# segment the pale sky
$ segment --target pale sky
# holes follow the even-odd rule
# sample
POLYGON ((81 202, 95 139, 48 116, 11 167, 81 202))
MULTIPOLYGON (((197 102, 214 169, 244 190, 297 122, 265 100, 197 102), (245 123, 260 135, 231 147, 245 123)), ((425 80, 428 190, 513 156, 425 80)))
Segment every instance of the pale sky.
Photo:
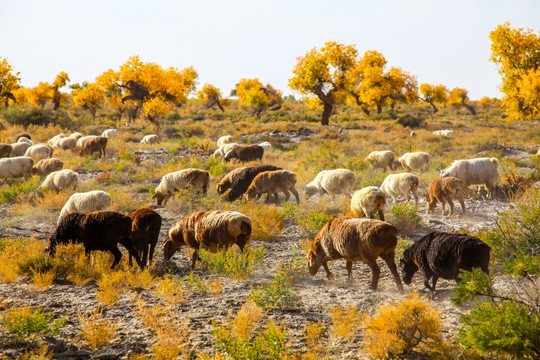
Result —
POLYGON ((66 71, 73 82, 92 81, 101 73, 111 68, 116 70, 132 56, 139 54, 143 62, 154 62, 162 66, 182 68, 193 65, 199 74, 199 90, 206 81, 215 85, 227 95, 241 78, 258 78, 288 94, 292 92, 286 85, 298 56, 302 56, 313 47, 320 47, 331 40, 346 44, 354 44, 361 55, 368 50, 377 50, 386 57, 389 66, 399 67, 417 76, 419 84, 424 82, 468 89, 471 100, 485 96, 499 97, 500 78, 493 63, 489 62, 490 50, 489 32, 507 20, 515 27, 532 28, 538 34, 540 30, 540 0, 444 0, 381 0, 377 1, 329 0, 272 1, 242 0, 160 0, 156 1, 128 0, 0 0, 0 57, 5 58, 21 74, 23 86, 35 86, 41 81, 52 82, 58 72, 66 71))

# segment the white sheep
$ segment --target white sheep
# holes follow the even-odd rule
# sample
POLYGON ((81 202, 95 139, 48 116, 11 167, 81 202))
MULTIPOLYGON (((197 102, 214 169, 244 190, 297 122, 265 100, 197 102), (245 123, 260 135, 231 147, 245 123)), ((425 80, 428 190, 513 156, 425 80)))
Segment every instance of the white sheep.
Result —
POLYGON ((309 183, 305 186, 305 200, 316 194, 322 195, 329 194, 333 196, 342 194, 350 196, 356 180, 356 176, 352 171, 345 169, 335 169, 333 170, 324 170, 318 173, 314 180, 309 183))
POLYGON ((55 136, 48 140, 47 144, 52 147, 55 148, 56 148, 56 144, 61 138, 65 138, 65 135, 62 133, 55 136))
POLYGON ((499 162, 497 158, 489 158, 481 158, 460 160, 456 160, 447 168, 440 172, 440 177, 447 177, 452 176, 464 181, 466 188, 470 185, 475 185, 484 184, 488 189, 488 197, 492 198, 494 189, 495 189, 499 175, 498 172, 498 166, 499 162))
POLYGON ((77 149, 81 149, 84 143, 89 140, 98 137, 95 135, 89 135, 87 136, 82 136, 78 138, 77 137, 76 147, 77 149))
POLYGON ((46 144, 37 144, 29 147, 26 151, 24 155, 25 156, 33 158, 36 161, 52 157, 54 150, 52 147, 46 144))
POLYGON ((271 147, 271 144, 267 141, 265 142, 264 142, 257 144, 257 145, 261 146, 264 150, 266 152, 270 151, 271 147))
POLYGON ((355 217, 368 217, 373 220, 378 212, 380 220, 385 221, 384 214, 384 210, 386 202, 386 198, 385 193, 375 186, 369 186, 354 192, 351 200, 350 207, 355 217))
POLYGON ((409 202, 410 197, 409 193, 412 192, 415 200, 415 204, 418 205, 418 196, 417 192, 419 183, 418 177, 413 174, 409 173, 400 173, 396 174, 391 174, 386 177, 381 186, 380 190, 386 194, 391 196, 396 204, 397 203, 395 196, 400 195, 404 195, 409 202))
POLYGON ((115 129, 108 129, 104 131, 103 130, 102 136, 112 139, 114 139, 116 135, 117 130, 115 129))
POLYGON ((447 138, 450 138, 454 136, 454 131, 452 130, 445 129, 443 130, 437 130, 433 132, 433 135, 439 136, 447 138))
POLYGON ((223 135, 225 136, 221 136, 217 141, 217 146, 220 147, 225 144, 234 142, 234 140, 233 136, 229 135, 223 135))
POLYGON ((224 158, 228 152, 237 147, 241 145, 237 143, 228 143, 219 147, 213 154, 214 157, 224 158))
POLYGON ((417 135, 416 131, 412 130, 410 133, 410 137, 413 138, 417 136, 417 135))
POLYGON ((32 145, 26 142, 19 142, 11 144, 12 149, 11 156, 15 157, 20 156, 24 156, 25 153, 30 146, 32 146, 32 145))
POLYGON ((71 187, 74 189, 77 187, 79 178, 78 174, 74 171, 70 169, 63 169, 51 173, 46 177, 41 186, 42 188, 47 189, 58 192, 66 188, 71 187))
POLYGON ((77 140, 83 136, 81 133, 77 132, 71 134, 68 136, 76 139, 77 139, 77 140))
POLYGON ((398 162, 405 168, 410 171, 413 169, 421 169, 421 171, 427 171, 431 160, 430 154, 423 152, 413 152, 411 153, 406 153, 402 155, 402 156, 398 158, 398 162))
POLYGON ((28 144, 33 145, 33 141, 23 136, 24 137, 20 137, 17 141, 18 143, 23 142, 28 144))
POLYGON ((58 140, 53 148, 60 148, 64 150, 74 150, 76 147, 77 142, 77 138, 69 136, 71 137, 68 137, 62 138, 58 140))
POLYGON ((77 212, 84 213, 105 210, 112 204, 112 197, 106 192, 99 190, 92 191, 81 193, 74 193, 66 202, 61 210, 58 221, 59 223, 62 218, 71 213, 77 212))
POLYGON ((157 199, 157 205, 165 205, 168 199, 173 196, 175 192, 184 188, 191 187, 195 190, 199 190, 204 194, 206 194, 210 183, 210 176, 209 172, 199 169, 189 168, 166 174, 162 178, 160 184, 156 187, 154 196, 152 197, 157 199))
POLYGON ((160 138, 158 135, 154 134, 152 134, 144 136, 140 143, 143 144, 159 144, 160 142, 160 138))
POLYGON ((34 162, 32 158, 23 156, 18 156, 16 157, 8 158, 4 158, 0 159, 0 178, 6 179, 9 178, 15 178, 22 177, 29 178, 32 174, 33 166, 34 162))
POLYGON ((394 165, 395 155, 392 151, 388 150, 381 151, 374 151, 369 154, 366 158, 372 165, 375 168, 382 168, 385 172, 387 168, 394 169, 394 165))

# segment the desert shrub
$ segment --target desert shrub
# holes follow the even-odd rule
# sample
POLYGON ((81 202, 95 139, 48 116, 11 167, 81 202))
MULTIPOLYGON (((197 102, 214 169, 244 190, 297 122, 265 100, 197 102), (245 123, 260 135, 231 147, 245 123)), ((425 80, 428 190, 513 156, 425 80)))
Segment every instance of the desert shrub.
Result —
POLYGON ((101 303, 105 305, 112 305, 117 302, 120 297, 123 293, 126 287, 126 276, 125 272, 120 270, 112 272, 104 273, 98 281, 97 279, 97 284, 100 288, 96 292, 96 296, 101 303))
POLYGON ((422 116, 416 116, 416 117, 409 114, 403 114, 405 115, 400 115, 397 120, 396 123, 401 125, 404 127, 414 128, 418 128, 424 125, 426 119, 422 116))
POLYGON ((110 343, 110 342, 115 336, 120 322, 113 322, 103 317, 102 311, 96 307, 92 313, 87 315, 80 313, 78 314, 81 328, 81 335, 86 342, 94 349, 102 347, 110 343))
POLYGON ((269 240, 281 234, 284 224, 279 208, 274 205, 269 205, 259 204, 252 201, 251 202, 239 205, 238 211, 250 218, 252 222, 252 237, 256 239, 265 240, 269 240))
POLYGON ((305 327, 304 336, 306 340, 307 350, 306 354, 303 354, 302 359, 309 360, 314 360, 319 359, 324 357, 325 351, 325 345, 323 342, 322 336, 324 332, 324 324, 319 320, 318 322, 314 322, 310 324, 306 323, 305 327))
POLYGON ((191 291, 199 292, 204 293, 208 292, 208 285, 205 279, 191 271, 191 272, 182 279, 186 284, 188 289, 191 291))
POLYGON ((293 255, 287 259, 287 261, 279 263, 276 270, 276 274, 285 278, 288 284, 293 285, 298 279, 302 279, 307 278, 308 273, 305 262, 305 257, 297 255, 293 255))
POLYGON ((39 125, 41 126, 49 124, 57 124, 64 128, 71 126, 72 122, 66 112, 62 110, 56 111, 46 107, 44 108, 40 108, 32 106, 25 107, 11 106, 2 113, 3 116, 10 125, 18 125, 26 128, 31 125, 39 125))
POLYGON ((42 242, 36 239, 5 239, 5 244, 0 251, 0 279, 5 282, 11 282, 16 279, 18 275, 23 275, 32 276, 32 270, 45 272, 54 268, 54 264, 51 264, 43 254, 43 251, 46 245, 42 242))
POLYGON ((392 217, 390 222, 398 228, 402 232, 406 233, 412 231, 418 227, 422 223, 422 219, 418 212, 419 211, 419 207, 415 205, 410 205, 406 203, 400 204, 394 204, 391 210, 392 217))
POLYGON ((170 274, 169 274, 157 283, 154 289, 154 294, 159 297, 163 299, 172 305, 185 302, 185 297, 183 285, 181 280, 177 278, 170 274))
POLYGON ((297 219, 298 225, 311 235, 315 235, 322 227, 325 223, 332 219, 335 216, 319 211, 309 212, 306 216, 302 216, 297 219))
POLYGON ((55 316, 51 313, 44 312, 40 307, 33 311, 30 307, 23 306, 25 307, 14 307, 6 309, 1 316, 2 325, 5 327, 8 332, 16 334, 20 338, 31 336, 38 334, 56 334, 59 330, 66 320, 62 318, 54 320, 55 316))
POLYGON ((345 308, 338 306, 330 311, 330 316, 332 320, 332 326, 330 330, 330 336, 333 338, 342 338, 347 339, 350 343, 354 338, 358 329, 360 329, 362 318, 366 315, 358 312, 357 308, 353 305, 349 305, 345 308))
POLYGON ((232 276, 238 279, 244 279, 250 277, 256 266, 261 262, 266 250, 263 246, 257 248, 253 247, 245 248, 243 252, 239 252, 235 247, 221 250, 216 253, 212 253, 202 249, 198 252, 203 266, 213 273, 232 276))
POLYGON ((215 157, 210 157, 206 163, 206 170, 210 173, 212 177, 219 178, 223 176, 227 171, 227 164, 223 162, 219 159, 215 157))
POLYGON ((39 292, 48 289, 52 284, 56 276, 56 271, 55 269, 51 269, 51 270, 43 272, 34 272, 32 276, 32 281, 34 288, 34 290, 39 292))
POLYGON ((261 307, 267 309, 296 310, 303 308, 303 304, 299 295, 289 286, 287 274, 282 272, 276 272, 274 279, 270 282, 266 282, 260 287, 256 288, 252 288, 249 298, 256 304, 261 307))
POLYGON ((430 358, 445 359, 452 359, 451 354, 443 340, 441 332, 442 326, 440 312, 432 307, 430 303, 421 297, 416 292, 397 303, 378 307, 376 315, 364 321, 364 348, 371 355, 379 359, 394 358, 399 358, 416 353, 421 354, 427 354, 430 358))
POLYGON ((38 176, 33 176, 30 180, 23 182, 15 183, 4 189, 0 189, 0 203, 13 203, 19 201, 23 198, 30 200, 35 199, 41 196, 40 184, 40 180, 38 176))
POLYGON ((49 346, 45 345, 44 345, 37 349, 31 349, 25 350, 23 354, 17 359, 20 360, 45 360, 52 359, 53 355, 52 350, 49 349, 49 346))

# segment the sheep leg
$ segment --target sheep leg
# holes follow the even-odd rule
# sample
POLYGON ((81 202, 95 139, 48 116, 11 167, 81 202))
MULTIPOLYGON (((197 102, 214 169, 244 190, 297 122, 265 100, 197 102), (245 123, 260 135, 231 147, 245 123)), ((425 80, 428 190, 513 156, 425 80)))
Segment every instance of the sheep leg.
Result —
POLYGON ((449 216, 450 218, 453 214, 454 210, 454 204, 452 200, 450 199, 448 199, 448 201, 450 209, 448 217, 449 216))
POLYGON ((415 204, 416 205, 418 205, 418 198, 417 189, 413 189, 415 190, 412 190, 413 196, 414 196, 415 204))
POLYGON ((384 213, 383 209, 379 209, 378 211, 379 217, 381 221, 385 221, 384 213))
POLYGON ((436 284, 439 277, 438 275, 434 274, 432 278, 432 291, 435 291, 436 284))
POLYGON ((382 254, 380 256, 386 263, 388 266, 394 278, 396 284, 398 288, 401 292, 403 291, 403 287, 400 276, 399 276, 395 262, 395 254, 393 251, 392 253, 382 254))
POLYGON ((441 200, 442 207, 443 211, 443 215, 446 215, 446 202, 445 200, 441 200))
POLYGON ((114 246, 116 247, 111 248, 110 251, 113 254, 114 258, 113 265, 112 263, 111 269, 114 269, 116 265, 120 262, 122 255, 122 254, 118 248, 118 247, 114 246))
POLYGON ((326 273, 328 281, 329 280, 333 280, 334 278, 334 277, 329 270, 327 263, 328 262, 323 262, 322 264, 326 273))
POLYGON ((150 244, 149 257, 149 263, 151 263, 155 249, 155 248, 157 244, 157 240, 155 241, 150 244))
POLYGON ((348 282, 351 283, 352 281, 352 270, 353 262, 349 260, 347 260, 346 263, 346 267, 348 274, 348 282))
POLYGON ((296 189, 294 187, 289 190, 292 192, 296 199, 297 203, 298 206, 300 204, 300 200, 299 195, 296 189))
POLYGON ((195 250, 192 257, 192 263, 191 268, 192 270, 196 268, 195 267, 197 259, 201 260, 198 254, 198 250, 195 250))
POLYGON ((466 213, 464 201, 464 200, 462 197, 458 199, 461 206, 462 212, 464 214, 466 213))
MULTIPOLYGON (((285 201, 289 201, 290 197, 290 192, 285 188, 281 188, 281 191, 284 193, 285 197, 285 201)), ((277 201, 276 202, 277 204, 277 201)))
POLYGON ((142 252, 142 257, 141 261, 143 269, 147 264, 148 252, 148 246, 145 246, 145 248, 142 252))
POLYGON ((365 263, 371 268, 372 272, 372 278, 370 286, 370 289, 375 290, 377 289, 379 279, 380 275, 380 269, 375 260, 374 259, 370 259, 365 263))

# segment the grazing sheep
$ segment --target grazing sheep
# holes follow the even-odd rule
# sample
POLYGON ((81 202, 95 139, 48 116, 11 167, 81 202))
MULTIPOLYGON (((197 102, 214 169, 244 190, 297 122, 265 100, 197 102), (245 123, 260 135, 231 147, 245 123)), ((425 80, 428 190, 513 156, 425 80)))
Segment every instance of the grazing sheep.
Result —
MULTIPOLYGON (((132 220, 132 229, 133 245, 139 256, 143 267, 145 267, 151 263, 159 235, 162 223, 162 217, 155 211, 147 207, 141 207, 127 214, 132 220)), ((130 253, 129 260, 129 264, 132 265, 132 256, 130 253)))
POLYGON ((32 146, 33 145, 25 142, 18 142, 10 145, 12 148, 11 156, 15 157, 20 156, 24 156, 28 148, 32 146))
POLYGON ((354 193, 351 200, 350 207, 355 217, 368 217, 373 220, 378 212, 380 220, 385 221, 384 214, 384 209, 386 202, 386 196, 377 186, 369 186, 355 192, 354 193))
POLYGON ((412 171, 412 169, 421 169, 421 171, 427 171, 431 160, 431 156, 425 152, 413 152, 411 153, 406 153, 399 157, 398 160, 399 164, 408 170, 408 171, 412 171))
POLYGON ((420 268, 424 273, 425 279, 424 283, 425 287, 434 292, 439 277, 446 279, 452 279, 457 282, 461 281, 458 277, 460 270, 471 271, 475 267, 477 267, 487 274, 489 273, 490 247, 479 239, 475 237, 464 234, 460 234, 439 232, 432 232, 418 240, 409 248, 405 250, 403 257, 400 261, 400 267, 404 283, 409 285, 414 274, 420 268), (432 279, 432 285, 428 284, 430 279, 432 279))
POLYGON ((33 158, 36 161, 43 159, 51 158, 53 154, 54 150, 51 146, 44 144, 37 144, 29 147, 26 151, 24 155, 25 156, 33 158))
POLYGON ((79 178, 78 174, 74 171, 70 169, 63 169, 51 173, 46 177, 41 186, 42 188, 47 189, 58 192, 66 188, 71 187, 74 189, 77 187, 79 178))
POLYGON ((106 156, 105 150, 108 142, 108 138, 103 136, 97 136, 86 139, 82 138, 77 141, 77 147, 79 151, 79 156, 86 156, 91 155, 95 152, 98 152, 98 158, 104 157, 106 156))
POLYGON ((33 141, 28 137, 24 136, 19 136, 16 141, 17 142, 23 142, 28 144, 33 145, 33 141))
POLYGON ((246 167, 243 171, 239 172, 234 178, 231 185, 231 189, 227 195, 227 199, 230 201, 233 201, 241 197, 246 191, 251 184, 253 180, 258 174, 263 172, 268 171, 282 170, 282 168, 270 165, 261 165, 257 166, 251 167, 246 167))
POLYGON ((410 137, 413 138, 417 136, 416 130, 415 132, 414 130, 410 132, 410 137))
POLYGON ((208 171, 190 168, 166 174, 162 178, 160 184, 156 187, 154 196, 152 198, 157 200, 157 205, 164 205, 170 197, 174 196, 174 193, 182 189, 190 187, 201 192, 206 195, 210 182, 210 175, 208 171))
POLYGON ((55 230, 49 239, 49 244, 46 251, 53 255, 55 254, 56 246, 60 244, 75 243, 83 244, 87 256, 92 250, 109 251, 114 255, 114 259, 111 269, 115 267, 121 260, 122 254, 118 248, 117 244, 121 243, 136 260, 138 265, 143 268, 141 261, 133 243, 131 231, 132 227, 132 218, 119 213, 111 211, 97 211, 86 214, 77 212, 69 214, 60 221, 55 230))
POLYGON ((81 133, 77 132, 71 134, 68 136, 76 139, 77 139, 77 140, 81 138, 82 137, 84 136, 81 133))
POLYGON ((112 139, 114 139, 116 135, 117 130, 115 129, 108 129, 104 131, 103 130, 102 136, 105 137, 112 139))
POLYGON ((158 135, 154 134, 152 134, 144 136, 140 143, 143 144, 159 144, 160 142, 160 138, 158 135))
POLYGON ((398 174, 391 174, 387 176, 380 187, 380 190, 386 194, 391 196, 394 202, 394 204, 397 203, 395 196, 399 195, 403 195, 407 198, 407 202, 409 201, 410 197, 409 193, 412 192, 414 197, 415 203, 417 206, 418 202, 418 194, 417 194, 419 182, 418 177, 413 174, 409 173, 400 173, 398 174))
POLYGON ((278 170, 274 171, 270 171, 259 173, 253 180, 246 192, 248 199, 254 199, 257 195, 265 193, 267 194, 267 200, 269 200, 272 193, 274 195, 276 204, 278 201, 278 192, 283 192, 286 198, 285 201, 289 201, 290 195, 289 190, 295 197, 298 205, 300 202, 299 195, 294 187, 297 181, 297 177, 296 174, 285 170, 278 170))
POLYGON ((6 179, 9 178, 16 178, 23 177, 28 178, 32 175, 33 163, 34 163, 33 159, 28 157, 22 156, 10 158, 4 158, 0 159, 0 178, 6 179))
POLYGON ((465 183, 465 186, 484 184, 488 189, 488 197, 493 199, 493 192, 497 185, 498 175, 498 166, 499 162, 498 159, 493 157, 494 158, 481 158, 462 160, 455 160, 451 165, 451 166, 445 169, 440 172, 440 177, 455 177, 461 180, 465 183))
POLYGON ((456 197, 460 202, 463 214, 465 214, 464 194, 466 194, 467 188, 462 180, 454 177, 447 177, 445 178, 437 178, 429 185, 426 197, 426 209, 427 214, 432 214, 435 208, 436 208, 437 202, 442 202, 443 215, 446 215, 446 203, 449 203, 450 210, 448 216, 453 216, 454 205, 453 201, 456 197))
POLYGON ((5 158, 10 157, 11 154, 13 150, 11 145, 9 144, 1 143, 0 146, 0 158, 5 158))
POLYGON ((262 147, 264 151, 265 152, 266 152, 270 151, 271 147, 271 145, 267 140, 266 142, 262 142, 258 144, 257 145, 262 147))
POLYGON ((389 167, 392 171, 394 169, 394 165, 395 155, 392 151, 388 150, 382 151, 374 151, 369 154, 366 158, 367 162, 368 160, 374 168, 382 168, 385 172, 389 167))
POLYGON ((65 135, 62 133, 55 136, 48 140, 47 144, 52 147, 55 148, 57 148, 56 144, 61 138, 65 138, 65 135))
POLYGON ((315 276, 322 264, 329 279, 333 277, 328 268, 327 261, 345 258, 348 275, 348 280, 352 281, 352 266, 354 261, 361 261, 367 264, 372 270, 372 278, 370 287, 373 291, 377 289, 380 273, 380 269, 376 262, 377 257, 381 257, 389 267, 398 288, 401 292, 403 288, 394 260, 397 241, 397 227, 382 221, 371 219, 360 219, 345 217, 341 217, 328 221, 316 235, 307 254, 308 264, 310 275, 315 276))
POLYGON ((231 171, 225 175, 217 186, 217 191, 219 195, 221 195, 226 191, 231 188, 233 180, 239 173, 243 172, 246 168, 247 167, 241 167, 231 171))
POLYGON ((251 145, 247 146, 239 146, 234 148, 225 155, 224 160, 226 163, 233 159, 237 159, 242 162, 257 160, 261 160, 264 154, 264 150, 261 146, 257 145, 251 145))
POLYGON ((240 144, 234 143, 226 143, 221 146, 213 153, 213 157, 223 158, 227 153, 236 147, 240 146, 240 144))
POLYGON ((223 135, 225 136, 221 136, 217 141, 217 146, 220 147, 225 144, 229 143, 233 143, 234 141, 234 140, 233 136, 229 135, 223 135))
POLYGON ((221 248, 228 248, 236 243, 242 251, 249 242, 251 238, 252 227, 250 218, 236 211, 214 210, 216 211, 200 211, 187 215, 179 221, 175 226, 170 229, 169 234, 165 242, 163 249, 165 259, 170 260, 174 253, 179 250, 182 246, 186 245, 195 250, 193 254, 191 268, 194 269, 198 256, 198 251, 201 246, 206 250, 214 252, 221 248))
POLYGON ((72 150, 76 149, 77 139, 74 137, 69 136, 71 137, 68 137, 62 138, 57 141, 53 147, 54 148, 60 148, 64 150, 72 150))
POLYGON ((305 200, 309 199, 312 195, 318 194, 321 196, 325 194, 329 194, 333 196, 343 194, 351 197, 351 192, 356 180, 356 176, 352 171, 345 169, 335 169, 333 170, 324 170, 318 173, 314 180, 305 186, 305 200))
MULTIPOLYGON (((18 141, 22 138, 24 138, 23 142, 24 141, 30 140, 32 139, 30 135, 25 133, 25 134, 18 135, 16 139, 16 142, 20 142, 18 141)), ((31 145, 34 143, 30 142, 31 145)))
POLYGON ((61 210, 58 222, 64 217, 71 213, 77 212, 86 213, 96 211, 105 210, 112 204, 112 197, 106 192, 99 190, 92 191, 81 193, 74 193, 66 202, 61 210))
POLYGON ((48 158, 50 159, 45 159, 39 160, 37 164, 33 167, 33 174, 36 174, 40 176, 45 176, 55 171, 57 171, 62 169, 64 165, 63 161, 57 158, 48 158))
POLYGON ((433 135, 439 136, 447 138, 450 138, 454 136, 454 132, 453 130, 449 130, 445 129, 446 130, 438 130, 433 132, 433 135))

